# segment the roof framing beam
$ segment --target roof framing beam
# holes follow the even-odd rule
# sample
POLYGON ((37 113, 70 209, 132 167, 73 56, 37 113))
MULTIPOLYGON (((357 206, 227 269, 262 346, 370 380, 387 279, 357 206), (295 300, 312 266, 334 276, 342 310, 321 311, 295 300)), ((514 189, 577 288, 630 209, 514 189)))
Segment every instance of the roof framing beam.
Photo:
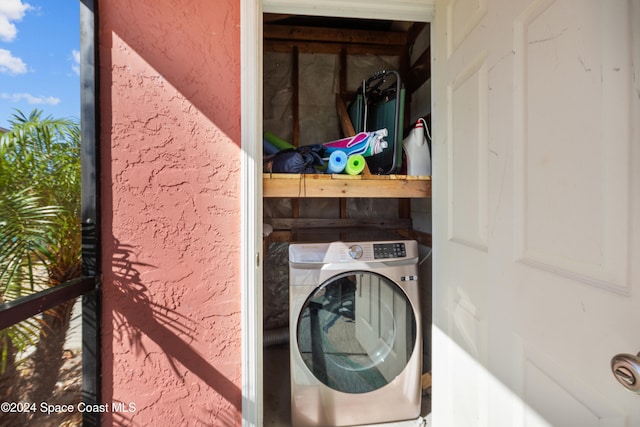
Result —
POLYGON ((374 31, 370 30, 327 28, 298 26, 276 25, 264 25, 264 40, 280 40, 290 42, 317 42, 349 44, 393 46, 406 46, 408 38, 407 33, 403 32, 374 31))

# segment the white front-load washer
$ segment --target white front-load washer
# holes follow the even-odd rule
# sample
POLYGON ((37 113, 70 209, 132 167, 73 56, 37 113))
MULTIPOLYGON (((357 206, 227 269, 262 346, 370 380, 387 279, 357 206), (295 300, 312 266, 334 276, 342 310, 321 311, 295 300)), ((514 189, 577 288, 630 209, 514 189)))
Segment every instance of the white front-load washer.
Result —
POLYGON ((421 394, 420 388, 422 341, 418 284, 418 245, 412 240, 372 241, 291 244, 289 248, 290 306, 291 415, 293 426, 352 426, 415 419, 420 416, 421 394))

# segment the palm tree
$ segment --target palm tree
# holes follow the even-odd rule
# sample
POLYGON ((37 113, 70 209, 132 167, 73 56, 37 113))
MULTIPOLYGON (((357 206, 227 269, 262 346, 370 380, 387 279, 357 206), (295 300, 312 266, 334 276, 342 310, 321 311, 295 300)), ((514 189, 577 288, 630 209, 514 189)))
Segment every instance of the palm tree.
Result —
MULTIPOLYGON (((2 253, 0 260, 0 303, 12 300, 33 292, 47 283, 44 267, 45 263, 42 258, 47 254, 46 240, 54 229, 53 219, 58 209, 40 205, 40 200, 27 189, 14 193, 3 193, 0 197, 0 246, 2 253)), ((21 401, 22 381, 15 356, 35 344, 39 333, 39 323, 34 319, 29 319, 0 332, 0 398, 4 401, 21 401)), ((9 424, 9 420, 5 419, 4 423, 9 424)), ((9 414, 2 414, 6 419, 9 414)), ((12 424, 18 424, 17 420, 12 424)))
MULTIPOLYGON (((5 302, 69 280, 81 274, 80 196, 81 192, 80 157, 80 134, 78 125, 74 120, 42 118, 42 111, 34 110, 27 116, 17 110, 10 121, 11 129, 0 136, 0 254, 0 300, 5 302)), ((24 322, 0 332, 0 348, 2 355, 0 370, 0 383, 5 384, 4 374, 16 375, 10 366, 15 363, 15 355, 28 344, 35 344, 36 348, 32 358, 32 368, 29 383, 33 385, 32 393, 28 398, 35 402, 46 401, 53 391, 63 360, 62 356, 64 341, 69 325, 73 301, 43 313, 39 321, 24 322)))

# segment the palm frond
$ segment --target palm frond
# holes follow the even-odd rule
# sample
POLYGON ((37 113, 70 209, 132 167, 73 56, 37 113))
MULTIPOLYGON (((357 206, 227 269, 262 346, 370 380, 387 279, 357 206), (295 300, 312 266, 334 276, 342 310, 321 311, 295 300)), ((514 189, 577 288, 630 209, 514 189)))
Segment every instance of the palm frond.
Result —
MULTIPOLYGON (((10 327, 0 331, 0 374, 4 373, 7 367, 9 346, 11 346, 16 356, 22 354, 28 349, 36 344, 41 326, 38 317, 30 318, 10 327)), ((27 360, 27 355, 15 360, 15 365, 17 366, 23 363, 27 360)))
MULTIPOLYGON (((80 217, 81 170, 80 165, 80 128, 76 121, 42 116, 44 112, 36 109, 27 115, 17 110, 9 122, 11 126, 10 131, 0 135, 0 302, 12 300, 49 286, 54 286, 77 273, 81 258, 80 217)), ((19 351, 40 340, 47 330, 42 317, 36 316, 0 332, 0 368, 4 369, 9 358, 13 364, 14 351, 19 351)))
POLYGON ((47 278, 40 274, 36 274, 36 269, 44 270, 48 268, 47 263, 51 261, 51 239, 56 231, 56 218, 60 211, 60 207, 50 206, 40 206, 40 197, 34 196, 29 188, 13 194, 8 194, 0 199, 0 245, 2 249, 0 255, 0 291, 5 301, 24 295, 23 291, 29 289, 33 290, 46 282, 47 278))

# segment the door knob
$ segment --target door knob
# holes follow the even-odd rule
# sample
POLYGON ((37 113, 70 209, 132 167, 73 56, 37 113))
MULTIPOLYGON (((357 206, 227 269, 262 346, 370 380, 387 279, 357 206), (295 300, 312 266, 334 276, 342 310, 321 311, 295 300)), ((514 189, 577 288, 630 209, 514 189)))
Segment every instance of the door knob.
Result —
POLYGON ((638 355, 624 354, 619 354, 613 357, 611 361, 611 368, 614 375, 617 380, 621 384, 627 389, 637 394, 640 394, 640 352, 638 355))

